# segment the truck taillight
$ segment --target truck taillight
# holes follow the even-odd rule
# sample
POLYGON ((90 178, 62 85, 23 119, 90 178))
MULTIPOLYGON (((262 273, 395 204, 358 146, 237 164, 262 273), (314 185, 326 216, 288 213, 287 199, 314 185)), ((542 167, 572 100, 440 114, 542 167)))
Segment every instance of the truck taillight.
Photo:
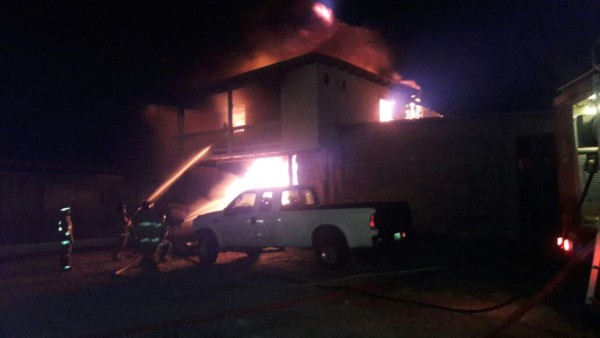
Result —
POLYGON ((571 251, 573 248, 572 241, 566 238, 560 237, 558 237, 557 240, 556 244, 563 250, 567 252, 571 251))
POLYGON ((375 215, 374 213, 370 215, 370 220, 369 224, 370 228, 374 230, 375 229, 376 229, 375 215))
POLYGON ((566 251, 571 251, 572 248, 571 241, 567 239, 565 239, 563 243, 563 249, 566 251))

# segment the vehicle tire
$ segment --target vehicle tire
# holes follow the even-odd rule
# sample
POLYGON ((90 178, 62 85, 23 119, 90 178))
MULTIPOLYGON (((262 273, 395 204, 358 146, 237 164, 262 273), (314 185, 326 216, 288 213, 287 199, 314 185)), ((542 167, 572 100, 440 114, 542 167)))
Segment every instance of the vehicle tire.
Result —
POLYGON ((324 230, 319 233, 315 242, 315 252, 316 258, 320 265, 329 270, 338 270, 344 267, 348 258, 348 247, 344 235, 338 231, 330 230, 324 230))
POLYGON ((257 260, 262 252, 262 248, 254 247, 256 248, 248 248, 244 251, 250 259, 257 260))
POLYGON ((196 251, 197 255, 200 260, 201 264, 209 266, 213 264, 216 260, 219 252, 219 249, 216 237, 212 232, 208 231, 202 231, 197 234, 197 244, 196 251))

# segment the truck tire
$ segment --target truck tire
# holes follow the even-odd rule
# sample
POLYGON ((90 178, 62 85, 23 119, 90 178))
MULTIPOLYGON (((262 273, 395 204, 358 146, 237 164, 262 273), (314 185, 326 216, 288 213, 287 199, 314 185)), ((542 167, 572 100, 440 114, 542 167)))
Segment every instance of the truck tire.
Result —
POLYGON ((262 252, 262 248, 254 247, 252 248, 248 248, 244 251, 250 259, 254 260, 258 260, 259 257, 262 252))
POLYGON ((326 229, 319 232, 315 241, 315 252, 316 258, 320 265, 329 270, 338 270, 344 267, 347 262, 348 256, 348 248, 347 243, 343 234, 337 230, 326 229))
POLYGON ((201 231, 196 234, 197 239, 196 254, 200 260, 201 264, 208 266, 212 265, 216 261, 219 251, 217 240, 215 236, 212 232, 208 231, 201 231))

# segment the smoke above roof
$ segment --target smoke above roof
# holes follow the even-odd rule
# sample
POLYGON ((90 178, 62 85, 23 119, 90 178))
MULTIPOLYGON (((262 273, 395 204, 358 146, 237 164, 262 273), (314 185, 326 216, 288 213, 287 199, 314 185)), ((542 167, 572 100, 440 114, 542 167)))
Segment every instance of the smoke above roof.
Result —
POLYGON ((228 45, 232 50, 220 53, 217 67, 210 67, 210 76, 205 76, 206 70, 200 79, 196 79, 196 85, 204 85, 208 82, 232 76, 305 54, 317 52, 335 57, 372 72, 406 84, 415 88, 419 88, 413 81, 402 81, 401 77, 394 69, 392 52, 378 32, 368 28, 350 25, 335 18, 333 10, 318 2, 304 1, 292 1, 274 5, 272 1, 248 15, 248 19, 242 24, 241 38, 238 44, 228 45))

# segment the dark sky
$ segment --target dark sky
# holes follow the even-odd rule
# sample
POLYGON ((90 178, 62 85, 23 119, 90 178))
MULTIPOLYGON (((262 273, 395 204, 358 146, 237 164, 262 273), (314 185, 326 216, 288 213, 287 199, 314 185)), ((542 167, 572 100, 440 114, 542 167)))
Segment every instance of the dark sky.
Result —
MULTIPOLYGON (((2 40, 0 102, 2 142, 0 158, 61 161, 66 158, 91 164, 119 165, 128 152, 138 151, 133 141, 145 130, 131 112, 149 102, 155 102, 189 90, 200 78, 214 75, 230 59, 251 49, 252 32, 291 30, 301 26, 298 13, 304 1, 250 0, 226 1, 42 1, 28 0, 2 4, 0 8, 0 35, 2 40)), ((396 70, 406 78, 414 79, 422 86, 423 103, 447 115, 550 109, 556 88, 590 69, 592 44, 600 35, 600 5, 595 1, 534 0, 530 1, 358 1, 329 0, 338 19, 348 24, 378 32, 391 51, 396 70)))

